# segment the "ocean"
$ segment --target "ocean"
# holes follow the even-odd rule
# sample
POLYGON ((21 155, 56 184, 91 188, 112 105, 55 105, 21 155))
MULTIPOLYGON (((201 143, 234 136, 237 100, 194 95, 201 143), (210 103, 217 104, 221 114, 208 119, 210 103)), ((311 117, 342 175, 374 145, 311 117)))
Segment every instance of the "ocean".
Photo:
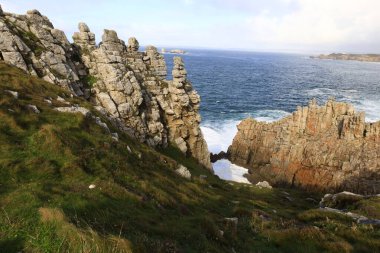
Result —
MULTIPOLYGON (((236 125, 244 118, 252 117, 258 120, 270 122, 277 120, 295 111, 297 106, 305 106, 311 98, 316 98, 321 105, 330 97, 334 97, 338 101, 348 102, 354 105, 357 111, 364 111, 368 122, 380 121, 380 63, 310 59, 309 55, 228 51, 206 50, 193 50, 189 49, 187 54, 180 56, 184 59, 189 79, 201 97, 201 111, 202 121, 201 128, 209 147, 210 152, 217 153, 221 151, 226 151, 237 131, 236 125)), ((218 161, 214 166, 215 173, 224 179, 245 182, 247 181, 241 176, 247 171, 226 161, 218 161)), ((172 69, 172 54, 165 54, 168 70, 172 69)))

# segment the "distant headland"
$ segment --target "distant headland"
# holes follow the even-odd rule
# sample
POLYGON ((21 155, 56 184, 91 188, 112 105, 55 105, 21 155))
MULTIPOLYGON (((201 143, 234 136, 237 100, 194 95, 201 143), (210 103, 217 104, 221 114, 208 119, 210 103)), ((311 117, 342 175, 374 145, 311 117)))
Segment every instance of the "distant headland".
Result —
POLYGON ((187 54, 187 52, 185 50, 177 49, 168 50, 164 48, 162 48, 161 51, 161 53, 166 54, 187 54))
POLYGON ((333 53, 327 55, 323 54, 316 56, 311 56, 310 58, 317 59, 321 59, 340 60, 350 60, 355 61, 374 62, 380 62, 380 54, 355 54, 337 53, 333 53))

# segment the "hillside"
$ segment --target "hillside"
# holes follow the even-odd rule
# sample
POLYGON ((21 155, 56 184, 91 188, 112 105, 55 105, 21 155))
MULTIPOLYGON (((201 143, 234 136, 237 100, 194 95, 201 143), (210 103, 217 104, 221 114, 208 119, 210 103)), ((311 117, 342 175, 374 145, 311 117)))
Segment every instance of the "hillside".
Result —
MULTIPOLYGON (((111 122, 99 115, 92 105, 83 99, 71 96, 67 90, 28 75, 16 68, 0 62, 0 252, 227 252, 372 252, 380 247, 380 229, 373 225, 358 224, 343 214, 332 213, 318 209, 318 196, 290 189, 262 189, 255 186, 221 181, 192 158, 185 157, 182 152, 172 147, 156 150, 131 138, 112 126, 111 122), (190 180, 174 172, 181 165, 186 166, 192 175, 190 180), (56 107, 79 108, 87 114, 61 112, 57 111, 56 107)), ((359 201, 344 208, 374 218, 380 218, 378 208, 380 201, 378 197, 359 201)))

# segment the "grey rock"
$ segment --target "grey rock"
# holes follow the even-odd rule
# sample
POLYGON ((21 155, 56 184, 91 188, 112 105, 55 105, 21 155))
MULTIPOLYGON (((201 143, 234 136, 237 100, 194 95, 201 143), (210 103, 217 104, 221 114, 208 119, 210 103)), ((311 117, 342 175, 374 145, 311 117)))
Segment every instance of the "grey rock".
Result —
POLYGON ((114 132, 116 133, 112 133, 111 135, 113 140, 117 142, 119 141, 119 137, 118 133, 114 132))
POLYGON ((34 9, 33 10, 29 10, 28 9, 27 14, 31 15, 35 15, 42 16, 40 12, 38 10, 34 9))
POLYGON ((73 113, 79 113, 85 116, 90 116, 91 114, 91 112, 87 109, 83 107, 77 107, 74 106, 70 107, 58 107, 53 109, 60 112, 73 113))
POLYGON ((320 203, 320 207, 339 208, 343 208, 354 203, 364 199, 365 198, 363 195, 351 193, 352 192, 350 192, 345 191, 340 193, 334 194, 326 194, 322 199, 320 203))
POLYGON ((18 99, 19 95, 19 93, 15 91, 7 90, 5 90, 5 92, 11 95, 16 99, 18 99))
POLYGON ((135 37, 132 37, 128 39, 128 51, 133 52, 137 52, 139 49, 139 43, 135 37))
POLYGON ((179 165, 175 172, 182 177, 183 177, 187 179, 191 179, 191 174, 189 170, 184 166, 183 165, 179 165))
POLYGON ((27 110, 34 113, 39 114, 40 112, 40 111, 37 107, 37 106, 29 104, 29 105, 26 106, 27 110))
POLYGON ((90 30, 87 24, 83 22, 81 22, 78 24, 78 28, 80 32, 85 33, 90 32, 90 30))
POLYGON ((262 181, 264 182, 258 182, 256 185, 256 186, 269 189, 272 189, 272 186, 266 181, 262 181))

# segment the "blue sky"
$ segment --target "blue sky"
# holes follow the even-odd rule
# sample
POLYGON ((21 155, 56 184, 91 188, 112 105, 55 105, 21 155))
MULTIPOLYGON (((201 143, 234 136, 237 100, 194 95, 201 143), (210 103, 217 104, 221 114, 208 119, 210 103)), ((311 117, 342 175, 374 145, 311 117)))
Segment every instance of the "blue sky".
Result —
POLYGON ((141 44, 181 48, 182 47, 249 50, 254 51, 268 51, 317 53, 338 51, 343 52, 367 52, 380 53, 380 4, 380 0, 237 0, 132 0, 115 0, 111 1, 101 0, 72 0, 58 1, 36 0, 31 1, 15 0, 2 0, 1 4, 4 10, 21 14, 30 9, 37 9, 50 18, 56 28, 64 30, 69 39, 76 30, 78 22, 82 21, 87 23, 100 41, 103 29, 115 29, 121 38, 125 40, 132 36, 137 37, 141 44))

